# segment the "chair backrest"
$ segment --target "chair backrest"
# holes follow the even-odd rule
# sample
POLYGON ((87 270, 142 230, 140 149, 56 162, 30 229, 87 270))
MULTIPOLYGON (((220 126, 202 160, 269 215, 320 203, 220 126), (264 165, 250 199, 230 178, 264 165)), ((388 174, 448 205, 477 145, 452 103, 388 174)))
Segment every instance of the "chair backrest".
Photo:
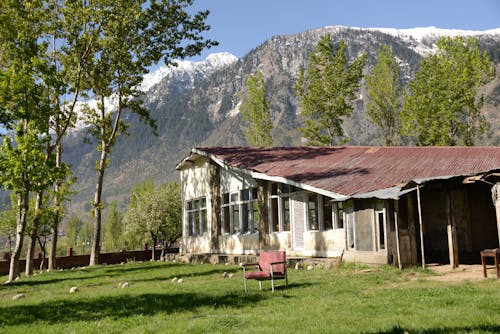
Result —
POLYGON ((284 251, 265 251, 260 253, 259 258, 259 265, 262 271, 266 272, 270 272, 270 263, 277 262, 283 262, 282 264, 278 264, 273 266, 273 272, 279 274, 285 274, 286 252, 284 251))

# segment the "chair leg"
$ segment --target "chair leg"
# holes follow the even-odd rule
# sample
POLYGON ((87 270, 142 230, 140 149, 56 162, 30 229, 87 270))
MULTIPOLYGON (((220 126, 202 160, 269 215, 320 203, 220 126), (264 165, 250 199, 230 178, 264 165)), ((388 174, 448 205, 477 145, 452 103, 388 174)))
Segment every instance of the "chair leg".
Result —
POLYGON ((259 281, 259 290, 262 290, 262 283, 263 282, 259 281))
POLYGON ((272 291, 274 294, 274 279, 271 279, 272 287, 272 291))
POLYGON ((244 278, 244 285, 245 293, 247 294, 248 293, 247 288, 247 280, 248 279, 244 278))
POLYGON ((288 277, 286 273, 285 276, 286 287, 288 287, 288 277))

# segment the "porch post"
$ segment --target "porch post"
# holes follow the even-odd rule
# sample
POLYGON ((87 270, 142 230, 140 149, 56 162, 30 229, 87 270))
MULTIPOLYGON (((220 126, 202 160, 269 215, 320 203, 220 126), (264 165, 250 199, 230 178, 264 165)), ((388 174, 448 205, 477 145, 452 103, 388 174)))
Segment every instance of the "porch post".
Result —
POLYGON ((220 168, 216 165, 214 163, 210 163, 209 168, 210 204, 211 214, 209 218, 210 220, 209 228, 210 230, 210 248, 212 253, 217 252, 221 252, 219 240, 221 228, 221 209, 220 173, 220 168))
POLYGON ((500 183, 496 183, 492 188, 491 190, 492 194, 492 200, 495 207, 496 214, 497 228, 499 244, 500 247, 500 183))
POLYGON ((456 268, 459 266, 458 247, 456 232, 456 227, 453 221, 452 202, 451 193, 448 189, 447 194, 447 213, 448 219, 447 232, 448 236, 449 256, 450 264, 452 268, 456 268))
POLYGON ((395 229, 396 235, 396 248, 397 254, 398 266, 400 270, 402 269, 401 258, 400 248, 399 233, 398 215, 399 209, 399 200, 396 200, 394 204, 395 208, 394 213, 395 229))
POLYGON ((423 230, 424 228, 422 218, 421 202, 420 191, 420 186, 417 186, 417 193, 418 213, 419 220, 420 240, 421 248, 422 268, 425 269, 426 267, 425 257, 424 246, 424 235, 423 230))
POLYGON ((259 242, 259 249, 265 249, 267 242, 266 242, 269 231, 268 203, 267 182, 260 180, 257 181, 258 187, 258 196, 259 218, 258 226, 259 242))

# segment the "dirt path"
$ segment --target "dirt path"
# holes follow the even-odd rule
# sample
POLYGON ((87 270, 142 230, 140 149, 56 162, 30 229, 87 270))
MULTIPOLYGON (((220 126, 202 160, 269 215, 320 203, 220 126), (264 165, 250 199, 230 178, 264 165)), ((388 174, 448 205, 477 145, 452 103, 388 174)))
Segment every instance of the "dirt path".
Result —
MULTIPOLYGON (((437 276, 428 277, 427 279, 431 280, 444 281, 451 281, 474 280, 481 280, 485 279, 483 275, 483 270, 482 265, 459 265, 459 267, 454 269, 449 265, 429 265, 428 269, 439 275, 437 276)), ((496 272, 493 266, 487 266, 487 272, 488 278, 496 278, 496 272)))

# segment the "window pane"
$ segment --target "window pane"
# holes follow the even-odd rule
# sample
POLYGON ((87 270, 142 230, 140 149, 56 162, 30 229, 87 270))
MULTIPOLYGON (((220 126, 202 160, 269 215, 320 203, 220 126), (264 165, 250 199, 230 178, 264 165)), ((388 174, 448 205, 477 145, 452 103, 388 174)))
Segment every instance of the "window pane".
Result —
POLYGON ((253 200, 257 200, 258 198, 258 188, 252 188, 252 198, 253 200))
POLYGON ((324 229, 327 230, 333 229, 332 210, 332 203, 330 202, 330 198, 324 196, 323 199, 323 213, 324 229))
POLYGON ((233 233, 238 233, 240 232, 240 228, 239 209, 239 205, 232 205, 232 213, 233 229, 233 233))
POLYGON ((316 203, 317 196, 314 194, 309 194, 308 197, 308 215, 309 229, 312 230, 317 230, 319 229, 318 222, 318 218, 317 201, 316 203))
POLYGON ((344 203, 342 202, 337 202, 337 228, 344 228, 344 203))
POLYGON ((260 217, 259 212, 258 203, 257 201, 253 201, 252 203, 253 207, 253 221, 254 231, 256 231, 258 226, 260 217))
POLYGON ((272 198, 271 201, 271 219, 272 219, 271 223, 271 227, 273 232, 278 232, 279 230, 279 222, 278 218, 279 214, 278 207, 278 199, 276 198, 272 198))
POLYGON ((230 196, 231 202, 237 202, 238 200, 238 193, 232 193, 230 196))
POLYGON ((278 184, 274 183, 271 186, 271 195, 277 195, 278 193, 278 184))
POLYGON ((248 206, 250 204, 243 204, 242 207, 242 233, 245 233, 249 231, 249 217, 250 211, 249 213, 248 206))
POLYGON ((222 208, 222 224, 224 227, 224 233, 231 233, 230 224, 229 206, 226 206, 222 208))
POLYGON ((222 204, 228 204, 229 202, 229 193, 226 193, 222 195, 222 204))
POLYGON ((201 222, 200 221, 201 226, 200 231, 201 229, 202 233, 207 233, 208 231, 207 211, 206 209, 205 209, 200 212, 200 216, 201 222))
POLYGON ((245 189, 241 191, 241 200, 244 201, 248 201, 250 198, 250 193, 249 189, 245 189))
POLYGON ((290 231, 290 206, 289 197, 284 197, 283 200, 283 218, 284 216, 283 229, 285 231, 290 231))
POLYGON ((199 204, 200 208, 206 208, 206 198, 204 197, 199 200, 199 204))

